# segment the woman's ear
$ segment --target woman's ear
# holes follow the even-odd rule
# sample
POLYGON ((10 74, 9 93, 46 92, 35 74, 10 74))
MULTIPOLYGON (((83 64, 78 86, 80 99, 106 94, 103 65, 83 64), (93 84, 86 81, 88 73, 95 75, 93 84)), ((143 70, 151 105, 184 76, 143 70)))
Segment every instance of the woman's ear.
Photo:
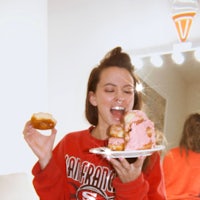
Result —
POLYGON ((94 92, 90 91, 88 95, 89 95, 89 101, 93 106, 97 106, 96 97, 94 92))

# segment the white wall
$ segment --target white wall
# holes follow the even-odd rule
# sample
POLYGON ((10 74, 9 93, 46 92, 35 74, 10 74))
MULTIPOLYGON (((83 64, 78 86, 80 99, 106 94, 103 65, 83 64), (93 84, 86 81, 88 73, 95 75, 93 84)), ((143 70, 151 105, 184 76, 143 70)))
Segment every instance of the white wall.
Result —
MULTIPOLYGON (((200 85, 194 84, 190 84, 188 88, 187 104, 188 106, 188 113, 199 112, 200 114, 200 85)), ((200 67, 200 64, 199 65, 200 67)))
POLYGON ((0 89, 1 93, 0 102, 0 119, 1 123, 0 140, 0 174, 22 171, 30 172, 32 166, 35 161, 35 158, 25 142, 23 138, 22 132, 25 122, 30 118, 32 113, 38 111, 47 109, 47 84, 46 41, 47 39, 46 34, 47 28, 46 24, 47 17, 46 7, 47 9, 46 0, 22 0, 18 1, 12 0, 0 0, 0 52, 1 56, 0 63, 0 89))

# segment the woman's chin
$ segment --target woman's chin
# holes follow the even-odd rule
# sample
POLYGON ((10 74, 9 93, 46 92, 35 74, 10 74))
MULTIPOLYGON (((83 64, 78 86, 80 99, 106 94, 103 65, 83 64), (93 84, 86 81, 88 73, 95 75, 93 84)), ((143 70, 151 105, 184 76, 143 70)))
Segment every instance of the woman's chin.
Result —
POLYGON ((113 118, 112 122, 113 121, 112 125, 113 124, 120 124, 121 123, 121 119, 119 118, 113 118))

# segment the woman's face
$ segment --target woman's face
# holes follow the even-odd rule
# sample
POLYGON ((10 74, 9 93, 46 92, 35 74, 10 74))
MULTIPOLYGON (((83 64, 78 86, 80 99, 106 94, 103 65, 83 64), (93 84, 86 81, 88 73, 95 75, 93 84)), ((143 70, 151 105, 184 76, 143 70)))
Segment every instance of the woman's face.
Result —
POLYGON ((99 83, 97 85, 96 93, 92 92, 89 93, 90 97, 90 102, 93 106, 97 106, 98 110, 98 125, 103 125, 108 126, 112 124, 116 124, 120 122, 124 113, 125 112, 132 109, 133 108, 134 100, 134 81, 130 73, 125 69, 117 67, 110 67, 108 68, 103 70, 101 74, 99 83))

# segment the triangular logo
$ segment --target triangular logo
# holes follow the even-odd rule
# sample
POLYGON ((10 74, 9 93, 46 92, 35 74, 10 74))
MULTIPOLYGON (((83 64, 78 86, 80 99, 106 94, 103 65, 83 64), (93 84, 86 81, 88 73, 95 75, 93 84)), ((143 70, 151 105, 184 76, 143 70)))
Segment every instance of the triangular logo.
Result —
POLYGON ((179 38, 181 42, 185 42, 187 40, 191 27, 193 19, 196 14, 196 12, 189 12, 185 13, 181 13, 173 15, 173 17, 172 17, 175 23, 176 28, 179 36, 179 38))

